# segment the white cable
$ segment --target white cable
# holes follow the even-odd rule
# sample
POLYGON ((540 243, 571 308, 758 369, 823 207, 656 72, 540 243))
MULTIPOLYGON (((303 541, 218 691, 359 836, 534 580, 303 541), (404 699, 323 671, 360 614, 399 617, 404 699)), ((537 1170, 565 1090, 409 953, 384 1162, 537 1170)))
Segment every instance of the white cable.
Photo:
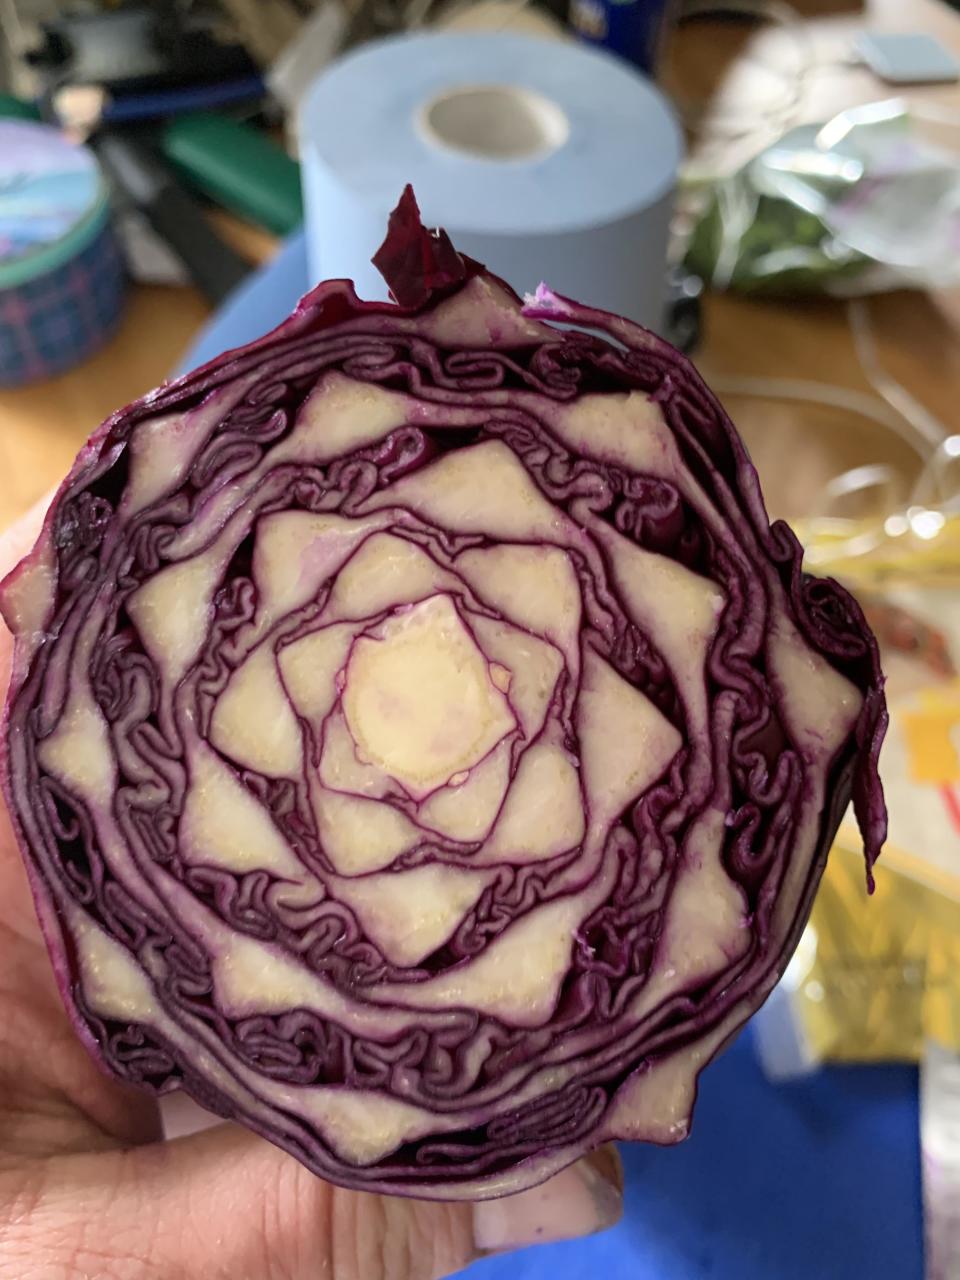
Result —
MULTIPOLYGON (((896 521, 899 530, 919 530, 941 513, 960 513, 960 492, 948 490, 944 471, 960 462, 960 434, 941 437, 932 449, 923 433, 890 403, 856 390, 808 380, 764 377, 720 377, 711 378, 711 386, 721 395, 737 395, 823 405, 854 413, 891 431, 918 455, 922 465, 904 508, 887 513, 885 527, 896 521), (938 494, 938 511, 929 511, 923 501, 932 481, 938 494)), ((825 497, 832 502, 872 489, 894 485, 898 478, 896 471, 886 464, 865 464, 839 473, 824 486, 825 497)), ((856 533, 840 545, 835 543, 822 552, 810 551, 811 561, 867 554, 883 541, 879 524, 876 530, 856 533)), ((831 520, 829 507, 815 519, 816 528, 835 531, 848 522, 831 520)), ((930 538, 932 531, 920 535, 930 538)))
POLYGON ((879 398, 851 389, 806 380, 758 377, 722 378, 713 382, 719 392, 819 404, 852 412, 877 423, 893 433, 919 457, 922 467, 911 492, 910 505, 916 505, 926 492, 932 480, 942 501, 948 496, 943 472, 960 457, 960 438, 951 434, 941 420, 928 410, 884 368, 880 360, 867 301, 853 298, 846 306, 856 352, 862 371, 879 398))
POLYGON ((899 412, 884 402, 865 392, 810 380, 763 377, 722 377, 711 377, 711 386, 721 394, 748 396, 806 403, 813 403, 854 413, 875 422, 893 432, 918 455, 922 463, 926 465, 930 457, 930 449, 918 444, 915 434, 907 429, 899 412))
POLYGON ((960 511, 960 490, 955 483, 952 487, 948 486, 946 473, 949 468, 956 466, 960 455, 960 434, 947 437, 941 442, 919 475, 910 495, 909 506, 914 507, 924 506, 928 499, 928 486, 932 485, 935 491, 938 505, 941 510, 951 513, 960 511))
POLYGON ((848 318, 858 359, 866 378, 877 392, 931 449, 936 449, 950 433, 943 423, 923 406, 915 397, 885 370, 880 360, 866 299, 861 298, 850 299, 847 305, 848 318))

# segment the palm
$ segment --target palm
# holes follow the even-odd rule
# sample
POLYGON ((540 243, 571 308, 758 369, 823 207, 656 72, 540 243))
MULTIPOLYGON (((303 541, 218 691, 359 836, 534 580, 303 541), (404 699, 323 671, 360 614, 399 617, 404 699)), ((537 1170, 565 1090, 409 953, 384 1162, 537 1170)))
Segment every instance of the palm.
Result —
MULTIPOLYGON (((0 807, 0 1004, 0 1104, 5 1114, 0 1130, 0 1149, 11 1154, 50 1155, 58 1152, 148 1141, 159 1134, 157 1106, 147 1096, 113 1083, 93 1064, 74 1032, 60 998, 37 921, 25 873, 7 813, 0 807)), ((4 634, 0 647, 9 643, 4 634)))

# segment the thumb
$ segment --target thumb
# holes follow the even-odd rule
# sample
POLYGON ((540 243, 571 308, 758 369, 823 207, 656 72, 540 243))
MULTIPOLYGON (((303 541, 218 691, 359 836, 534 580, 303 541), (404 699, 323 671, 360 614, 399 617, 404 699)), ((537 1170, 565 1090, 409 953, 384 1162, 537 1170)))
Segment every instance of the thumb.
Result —
POLYGON ((17 1250, 20 1257, 43 1256, 65 1268, 37 1274, 108 1274, 126 1280, 286 1280, 441 1280, 483 1254, 590 1234, 613 1225, 620 1215, 622 1182, 618 1158, 612 1148, 602 1148, 536 1188, 503 1199, 479 1203, 423 1201, 342 1190, 315 1177, 290 1156, 236 1126, 224 1124, 189 1136, 120 1152, 55 1158, 45 1176, 35 1217, 43 1232, 17 1250), (56 1247, 67 1247, 70 1256, 50 1257, 56 1247))

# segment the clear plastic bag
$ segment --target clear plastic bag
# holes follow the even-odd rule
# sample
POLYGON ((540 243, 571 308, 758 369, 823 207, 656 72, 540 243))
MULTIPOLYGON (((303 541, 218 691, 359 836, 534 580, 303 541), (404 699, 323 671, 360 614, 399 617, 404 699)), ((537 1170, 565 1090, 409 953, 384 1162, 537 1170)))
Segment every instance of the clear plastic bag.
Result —
POLYGON ((941 287, 960 281, 960 118, 914 109, 898 98, 846 110, 825 124, 795 127, 733 175, 718 181, 692 232, 686 251, 686 265, 715 288, 779 295, 822 293, 850 296, 901 286, 941 287))

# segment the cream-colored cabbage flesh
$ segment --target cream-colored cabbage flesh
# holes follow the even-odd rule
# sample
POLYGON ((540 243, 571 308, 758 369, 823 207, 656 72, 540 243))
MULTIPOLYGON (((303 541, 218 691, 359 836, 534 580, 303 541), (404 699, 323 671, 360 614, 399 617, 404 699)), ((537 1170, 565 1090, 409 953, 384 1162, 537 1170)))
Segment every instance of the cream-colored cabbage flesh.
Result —
POLYGON ((195 1068, 208 1077, 238 1109, 252 1120, 267 1119, 271 1111, 284 1113, 294 1125, 298 1116, 317 1129, 331 1149, 342 1159, 359 1166, 372 1165, 405 1143, 427 1135, 460 1127, 462 1120, 455 1114, 446 1119, 424 1109, 368 1089, 343 1087, 297 1086, 272 1081, 249 1069, 212 1040, 209 1029, 198 1019, 180 1014, 175 1020, 164 1009, 146 973, 121 946, 72 903, 67 908, 77 947, 77 958, 86 998, 92 1011, 115 1020, 137 1022, 158 1033, 188 1056, 195 1068), (199 1054, 196 1042, 207 1045, 199 1054))
POLYGON ((303 757, 302 734, 295 715, 281 683, 276 659, 270 645, 263 643, 232 674, 216 705, 210 727, 210 740, 219 751, 242 766, 275 778, 298 776, 301 770, 303 757))
POLYGON ((516 720, 505 695, 510 688, 511 674, 507 668, 492 663, 470 635, 449 597, 438 594, 407 610, 399 611, 372 633, 357 638, 343 673, 342 706, 356 757, 382 770, 419 799, 472 767, 515 727, 516 720))
POLYGON ((174 412, 145 420, 131 436, 128 447, 130 456, 129 473, 121 510, 125 517, 130 518, 166 494, 174 492, 182 482, 200 451, 233 408, 239 404, 256 379, 256 374, 248 374, 210 392, 197 407, 187 412, 174 412))

